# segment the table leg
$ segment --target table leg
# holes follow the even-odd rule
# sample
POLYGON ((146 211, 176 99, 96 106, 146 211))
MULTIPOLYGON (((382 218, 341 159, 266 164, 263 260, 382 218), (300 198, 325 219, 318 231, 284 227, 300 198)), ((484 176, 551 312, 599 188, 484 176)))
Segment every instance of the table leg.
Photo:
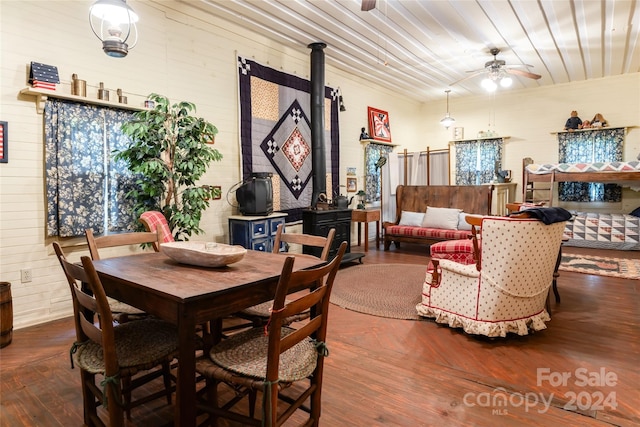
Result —
POLYGON ((364 251, 367 252, 368 252, 368 240, 369 242, 368 235, 368 222, 365 222, 364 225, 364 251))
POLYGON ((380 245, 380 221, 376 221, 376 249, 379 249, 380 245))
POLYGON ((196 327, 194 319, 186 315, 186 313, 180 313, 178 322, 179 340, 179 348, 177 378, 176 403, 174 418, 175 425, 187 427, 196 425, 196 413, 195 352, 195 341, 196 327))
POLYGON ((357 222, 357 245, 360 246, 361 244, 361 226, 360 228, 361 223, 359 222, 357 222))

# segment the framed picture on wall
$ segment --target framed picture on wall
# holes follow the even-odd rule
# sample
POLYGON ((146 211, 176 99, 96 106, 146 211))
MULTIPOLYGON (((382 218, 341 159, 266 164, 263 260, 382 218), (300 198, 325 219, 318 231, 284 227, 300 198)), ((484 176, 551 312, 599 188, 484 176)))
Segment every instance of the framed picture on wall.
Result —
POLYGON ((5 121, 0 121, 0 163, 8 163, 8 123, 5 121))
POLYGON ((388 112, 371 107, 368 107, 369 133, 370 137, 376 140, 391 143, 391 136, 389 118, 388 112))
POLYGON ((356 192, 357 190, 357 178, 353 177, 347 177, 347 192, 356 192))

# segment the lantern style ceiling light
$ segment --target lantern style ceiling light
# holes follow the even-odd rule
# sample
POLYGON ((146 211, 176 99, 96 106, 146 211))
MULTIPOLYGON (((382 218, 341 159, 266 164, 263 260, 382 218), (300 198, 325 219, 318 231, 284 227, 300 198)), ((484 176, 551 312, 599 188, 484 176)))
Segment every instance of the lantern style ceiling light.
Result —
POLYGON ((339 109, 339 111, 344 112, 346 111, 346 107, 344 103, 343 98, 340 87, 338 87, 337 91, 338 95, 339 109))
POLYGON ((455 120, 454 118, 450 116, 449 109, 449 94, 452 90, 446 90, 447 108, 446 114, 445 116, 440 122, 447 130, 454 122, 455 124, 455 120))
POLYGON ((137 43, 138 35, 136 24, 139 18, 137 14, 126 4, 126 0, 99 0, 94 3, 90 9, 90 22, 91 28, 95 35, 102 41, 104 52, 109 56, 117 58, 125 57, 128 53, 129 48, 134 48, 137 43), (131 46, 129 47, 128 43, 130 35, 133 35, 133 40, 131 46))

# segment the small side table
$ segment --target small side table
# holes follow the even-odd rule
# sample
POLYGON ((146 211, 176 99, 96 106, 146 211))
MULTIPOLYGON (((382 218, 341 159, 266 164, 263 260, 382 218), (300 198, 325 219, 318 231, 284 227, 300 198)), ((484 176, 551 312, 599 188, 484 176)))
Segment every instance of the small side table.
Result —
POLYGON ((358 245, 361 245, 361 230, 360 223, 364 223, 364 232, 365 236, 364 243, 364 251, 368 252, 368 226, 369 222, 376 221, 376 249, 379 249, 380 235, 380 225, 381 213, 379 209, 357 209, 352 211, 351 221, 358 223, 358 245))

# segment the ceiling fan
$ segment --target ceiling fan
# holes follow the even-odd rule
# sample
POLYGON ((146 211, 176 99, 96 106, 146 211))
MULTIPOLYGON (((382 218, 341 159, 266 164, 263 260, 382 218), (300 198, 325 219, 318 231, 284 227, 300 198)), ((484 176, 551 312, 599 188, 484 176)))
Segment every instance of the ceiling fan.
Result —
POLYGON ((501 50, 497 48, 493 48, 489 51, 495 58, 491 61, 486 62, 484 68, 476 70, 468 71, 469 75, 449 85, 454 85, 479 75, 486 75, 482 85, 488 90, 495 90, 499 82, 502 87, 507 87, 511 85, 512 80, 509 74, 515 75, 537 80, 542 76, 519 68, 525 67, 529 68, 534 66, 526 64, 508 64, 503 60, 498 60, 497 57, 501 50))
POLYGON ((361 3, 361 11, 369 11, 375 8, 376 4, 376 0, 362 0, 361 3))

